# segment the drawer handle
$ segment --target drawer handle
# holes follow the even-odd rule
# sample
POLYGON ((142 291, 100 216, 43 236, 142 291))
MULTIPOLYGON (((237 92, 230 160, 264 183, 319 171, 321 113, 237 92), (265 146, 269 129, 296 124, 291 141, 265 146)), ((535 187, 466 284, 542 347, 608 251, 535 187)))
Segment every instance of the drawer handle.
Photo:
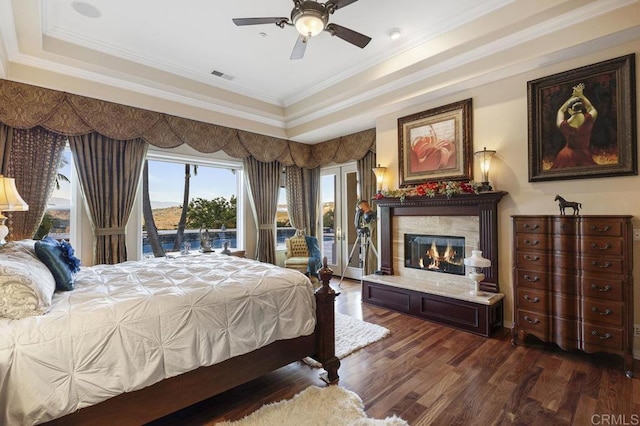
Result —
POLYGON ((530 230, 535 230, 539 228, 539 225, 537 224, 529 225, 531 224, 525 223, 524 226, 525 229, 530 230))
POLYGON ((604 292, 612 290, 610 285, 606 285, 603 287, 599 287, 598 285, 594 284, 592 284, 590 288, 595 289, 600 292, 604 292))
POLYGON ((526 280, 530 282, 536 282, 540 281, 540 278, 537 276, 531 277, 530 275, 526 274, 522 277, 526 280))
POLYGON ((525 321, 529 322, 531 324, 536 324, 540 323, 540 320, 536 318, 534 319, 530 318, 530 317, 525 315, 524 317, 525 321))
POLYGON ((524 297, 525 300, 532 303, 538 303, 540 300, 537 296, 533 298, 532 299, 529 295, 525 294, 524 297))
POLYGON ((539 240, 531 240, 525 239, 524 242, 526 244, 534 246, 539 244, 540 243, 539 240))
POLYGON ((596 266, 599 268, 607 268, 613 265, 612 264, 612 263, 607 261, 603 264, 599 264, 597 261, 593 261, 591 262, 592 266, 596 266))
POLYGON ((605 311, 601 311, 596 307, 592 307, 592 312, 597 313, 600 315, 608 315, 612 314, 612 310, 607 308, 605 311))
POLYGON ((529 261, 537 261, 541 258, 539 256, 535 256, 525 255, 524 258, 529 261))
POLYGON ((593 330, 591 334, 594 336, 597 336, 599 339, 604 340, 610 339, 613 336, 609 333, 605 333, 604 335, 601 335, 598 331, 594 330, 593 330))
POLYGON ((591 228, 593 231, 600 232, 606 232, 610 230, 611 228, 610 226, 606 225, 602 228, 598 228, 597 226, 593 225, 592 224, 591 228))
POLYGON ((611 244, 607 243, 602 247, 599 247, 596 243, 592 243, 591 246, 594 249, 602 250, 606 250, 612 247, 611 244))

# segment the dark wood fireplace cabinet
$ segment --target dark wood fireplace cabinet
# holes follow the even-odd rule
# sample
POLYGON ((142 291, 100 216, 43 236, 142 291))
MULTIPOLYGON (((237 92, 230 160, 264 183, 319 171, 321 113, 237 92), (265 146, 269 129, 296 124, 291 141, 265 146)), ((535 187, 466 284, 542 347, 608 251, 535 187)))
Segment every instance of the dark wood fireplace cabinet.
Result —
POLYGON ((375 199, 378 209, 378 219, 380 223, 380 250, 381 274, 367 275, 362 278, 362 301, 488 337, 503 326, 503 304, 504 294, 500 293, 498 281, 498 237, 497 204, 506 192, 494 191, 477 194, 467 194, 455 195, 450 198, 445 196, 425 197, 389 198, 375 199), (480 288, 485 294, 481 296, 471 296, 468 290, 451 293, 447 292, 443 293, 438 286, 430 286, 427 277, 423 280, 395 275, 393 263, 394 256, 392 228, 393 220, 399 216, 477 216, 479 220, 479 248, 492 262, 491 267, 484 270, 486 278, 481 284, 480 288))
POLYGON ((633 255, 631 216, 512 216, 514 253, 513 271, 515 311, 513 334, 513 344, 517 344, 519 338, 526 334, 530 334, 545 342, 551 342, 566 350, 577 349, 587 352, 606 352, 623 356, 626 376, 633 376, 633 279, 632 275, 633 255))

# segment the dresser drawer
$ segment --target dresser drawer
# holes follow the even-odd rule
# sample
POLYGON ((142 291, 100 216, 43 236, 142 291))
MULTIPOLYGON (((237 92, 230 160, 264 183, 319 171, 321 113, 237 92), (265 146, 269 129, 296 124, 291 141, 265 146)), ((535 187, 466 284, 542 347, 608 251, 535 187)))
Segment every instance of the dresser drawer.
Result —
POLYGON ((622 350, 624 345, 624 340, 623 329, 584 323, 583 328, 584 350, 588 352, 594 352, 606 349, 607 348, 618 350, 622 350))
POLYGON ((517 268, 535 270, 546 270, 548 263, 548 258, 546 254, 541 252, 531 251, 517 251, 516 256, 516 264, 517 268))
POLYGON ((517 269, 515 272, 516 283, 516 287, 521 287, 534 288, 542 290, 546 290, 548 287, 548 274, 544 271, 540 271, 517 269))
POLYGON ((547 222, 542 218, 537 218, 515 218, 515 232, 519 234, 522 233, 540 233, 545 234, 547 231, 547 222))
POLYGON ((516 249, 521 250, 546 250, 548 247, 548 240, 546 235, 542 234, 518 234, 516 237, 516 249))
POLYGON ((588 257, 584 256, 582 264, 582 269, 586 272, 594 272, 612 274, 621 274, 623 270, 623 261, 621 258, 609 257, 588 257))
POLYGON ((620 301, 623 300, 623 281, 619 280, 613 280, 584 277, 582 284, 582 292, 583 296, 591 298, 620 301))
POLYGON ((517 314, 517 325, 519 329, 536 334, 537 336, 546 341, 548 340, 549 326, 549 316, 541 314, 537 312, 518 309, 517 314))
POLYGON ((588 219, 584 218, 582 224, 582 234, 586 236, 604 236, 621 237, 622 235, 623 222, 612 219, 588 219))
POLYGON ((583 319, 587 322, 592 324, 615 325, 623 325, 623 319, 624 303, 615 301, 605 300, 584 299, 582 302, 583 314, 583 319))
POLYGON ((523 309, 535 311, 542 314, 548 314, 548 302, 549 296, 547 291, 527 288, 517 288, 517 306, 523 309))
POLYGON ((588 255, 595 255, 618 256, 622 255, 623 240, 619 238, 609 237, 611 238, 603 237, 585 237, 582 241, 582 252, 588 255))
POLYGON ((575 235, 577 228, 577 222, 576 217, 568 216, 563 217, 557 217, 553 218, 552 225, 552 230, 554 234, 559 235, 575 235))

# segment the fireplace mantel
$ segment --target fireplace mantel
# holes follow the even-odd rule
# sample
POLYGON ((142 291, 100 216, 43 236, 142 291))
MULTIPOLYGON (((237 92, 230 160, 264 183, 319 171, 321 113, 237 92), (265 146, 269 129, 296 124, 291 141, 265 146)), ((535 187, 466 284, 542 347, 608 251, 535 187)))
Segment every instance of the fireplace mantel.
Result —
POLYGON ((465 194, 455 195, 449 198, 445 196, 436 196, 432 198, 424 196, 408 197, 402 200, 398 198, 381 198, 374 201, 378 207, 378 216, 380 223, 380 257, 382 273, 386 275, 394 275, 393 266, 392 222, 394 217, 401 216, 479 216, 479 248, 485 256, 492 261, 492 266, 485 271, 485 279, 481 285, 481 290, 499 293, 498 276, 498 237, 497 204, 507 192, 501 191, 494 191, 477 194, 465 194))

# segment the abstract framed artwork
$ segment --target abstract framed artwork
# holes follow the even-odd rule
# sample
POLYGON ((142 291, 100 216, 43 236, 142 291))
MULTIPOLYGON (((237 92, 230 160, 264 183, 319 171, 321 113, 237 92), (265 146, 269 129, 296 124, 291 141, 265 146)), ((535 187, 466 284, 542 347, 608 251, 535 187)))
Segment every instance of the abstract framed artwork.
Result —
POLYGON ((528 124, 529 182, 540 181, 633 175, 638 175, 637 160, 635 86, 635 54, 625 56, 597 63, 528 82, 528 124))
POLYGON ((405 187, 431 181, 466 181, 472 179, 472 99, 467 99, 458 102, 399 118, 398 125, 400 187, 405 187))

